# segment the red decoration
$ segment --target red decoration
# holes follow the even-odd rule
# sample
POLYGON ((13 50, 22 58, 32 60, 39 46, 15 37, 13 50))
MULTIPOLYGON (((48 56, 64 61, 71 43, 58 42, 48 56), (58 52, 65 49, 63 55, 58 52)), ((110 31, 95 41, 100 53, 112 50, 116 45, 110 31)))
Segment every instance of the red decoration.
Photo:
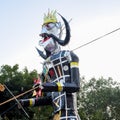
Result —
POLYGON ((52 68, 49 72, 49 73, 51 77, 54 76, 54 70, 52 68))
MULTIPOLYGON (((35 97, 37 98, 42 95, 41 87, 40 89, 39 87, 33 92, 33 96, 37 96, 35 97)), ((34 79, 34 86, 36 87, 40 85, 41 84, 41 80, 39 79, 34 79)))

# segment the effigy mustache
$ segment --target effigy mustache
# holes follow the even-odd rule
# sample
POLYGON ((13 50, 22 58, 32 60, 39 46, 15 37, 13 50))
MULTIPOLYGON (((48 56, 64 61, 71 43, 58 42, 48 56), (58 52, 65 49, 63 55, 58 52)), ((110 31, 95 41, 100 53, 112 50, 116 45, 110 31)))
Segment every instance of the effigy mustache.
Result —
POLYGON ((60 14, 58 13, 61 17, 65 25, 66 33, 65 39, 63 40, 60 39, 53 35, 52 37, 61 45, 64 46, 68 44, 70 40, 71 35, 70 34, 70 28, 69 24, 65 18, 60 14))

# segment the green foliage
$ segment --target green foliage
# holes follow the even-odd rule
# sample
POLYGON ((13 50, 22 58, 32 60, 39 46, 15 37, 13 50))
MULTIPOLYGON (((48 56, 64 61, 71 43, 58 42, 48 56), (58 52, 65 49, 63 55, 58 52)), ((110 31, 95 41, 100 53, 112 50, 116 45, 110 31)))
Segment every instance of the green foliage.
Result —
POLYGON ((120 110, 120 84, 116 82, 115 82, 110 78, 107 79, 107 80, 102 77, 101 78, 97 80, 94 78, 93 77, 90 81, 86 82, 85 79, 82 79, 81 82, 81 90, 79 94, 79 101, 78 99, 79 107, 79 114, 81 115, 81 119, 88 120, 104 120, 117 119, 119 120, 120 116, 119 112, 120 110), (108 113, 108 109, 109 107, 109 111, 108 113))
POLYGON ((50 117, 51 119, 53 110, 52 106, 42 106, 40 107, 31 108, 33 111, 34 109, 34 116, 33 120, 49 120, 50 117))
MULTIPOLYGON (((8 65, 5 65, 1 66, 0 73, 0 83, 4 84, 11 90, 14 95, 17 95, 21 93, 26 91, 27 90, 31 89, 33 85, 33 79, 36 78, 37 78, 37 72, 38 71, 34 70, 30 72, 29 72, 27 68, 23 68, 25 69, 23 71, 19 71, 19 67, 18 64, 17 64, 12 67, 8 65)), ((21 115, 20 109, 19 111, 17 107, 16 107, 11 111, 7 112, 6 115, 9 119, 19 119, 17 118, 25 119, 24 113, 21 115)), ((12 97, 8 91, 6 89, 4 92, 0 92, 0 102, 2 102, 12 97)), ((8 109, 12 107, 10 106, 14 106, 16 102, 15 101, 11 101, 13 102, 10 102, 4 105, 5 106, 0 106, 0 112, 2 115, 2 111, 6 111, 8 109)), ((28 94, 27 94, 20 98, 28 98, 32 96, 32 92, 28 94)), ((30 115, 34 114, 34 111, 33 111, 28 108, 26 108, 27 112, 31 114, 30 115)))
MULTIPOLYGON (((26 91, 32 88, 33 84, 33 80, 38 77, 38 74, 36 70, 34 70, 30 72, 28 70, 26 67, 22 70, 24 71, 19 71, 19 67, 17 64, 12 67, 8 65, 5 65, 1 66, 0 73, 0 83, 7 85, 7 87, 11 90, 14 95, 17 95, 26 91)), ((8 112, 1 116, 7 120, 21 120, 19 119, 23 120, 27 120, 27 118, 23 112, 23 111, 18 109, 17 105, 15 106, 16 102, 15 100, 13 101, 8 103, 4 105, 0 106, 0 114, 1 114, 10 108, 12 108, 14 105, 15 107, 8 112)), ((38 120, 36 119, 46 120, 44 119, 48 120, 52 112, 53 111, 51 106, 44 106, 40 107, 32 107, 24 108, 29 115, 30 116, 29 120, 38 120)), ((0 92, 0 103, 1 103, 6 100, 7 100, 12 97, 8 91, 6 89, 4 92, 0 92)), ((23 96, 21 98, 25 99, 33 97, 32 96, 32 92, 30 92, 30 93, 23 96)))

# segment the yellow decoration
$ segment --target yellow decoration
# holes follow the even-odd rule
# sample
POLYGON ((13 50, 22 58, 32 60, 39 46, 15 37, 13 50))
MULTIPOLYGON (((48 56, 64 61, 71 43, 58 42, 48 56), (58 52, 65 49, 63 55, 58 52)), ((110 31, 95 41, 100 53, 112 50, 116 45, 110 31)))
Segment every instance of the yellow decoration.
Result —
POLYGON ((59 112, 54 115, 53 120, 60 120, 61 112, 60 110, 59 112))
POLYGON ((62 91, 63 88, 60 82, 55 83, 57 84, 58 88, 59 93, 61 91, 62 91))
POLYGON ((5 89, 4 84, 3 86, 0 82, 0 90, 2 93, 5 89))
POLYGON ((34 89, 33 94, 32 96, 36 96, 36 91, 34 89))
POLYGON ((33 99, 29 99, 29 103, 31 107, 32 106, 34 105, 34 100, 33 99))
POLYGON ((79 67, 78 62, 72 62, 70 63, 71 67, 78 67, 78 65, 79 67))
POLYGON ((52 12, 48 11, 48 14, 44 14, 44 23, 42 24, 53 23, 57 22, 56 13, 56 11, 50 11, 52 12))

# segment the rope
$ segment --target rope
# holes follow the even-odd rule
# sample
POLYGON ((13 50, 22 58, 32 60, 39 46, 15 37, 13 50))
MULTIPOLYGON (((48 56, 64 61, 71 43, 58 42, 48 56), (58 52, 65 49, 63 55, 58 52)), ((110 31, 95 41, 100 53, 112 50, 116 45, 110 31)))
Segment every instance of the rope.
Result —
POLYGON ((116 29, 112 31, 101 36, 93 40, 82 45, 72 50, 73 51, 74 51, 85 46, 94 42, 100 39, 113 33, 119 30, 120 30, 120 28, 116 29))
POLYGON ((15 104, 2 113, 0 114, 1 116, 13 109, 15 106, 16 108, 17 103, 15 103, 15 104))
POLYGON ((26 115, 29 119, 29 116, 21 104, 18 100, 10 90, 6 85, 4 85, 7 90, 12 96, 17 103, 26 115))

